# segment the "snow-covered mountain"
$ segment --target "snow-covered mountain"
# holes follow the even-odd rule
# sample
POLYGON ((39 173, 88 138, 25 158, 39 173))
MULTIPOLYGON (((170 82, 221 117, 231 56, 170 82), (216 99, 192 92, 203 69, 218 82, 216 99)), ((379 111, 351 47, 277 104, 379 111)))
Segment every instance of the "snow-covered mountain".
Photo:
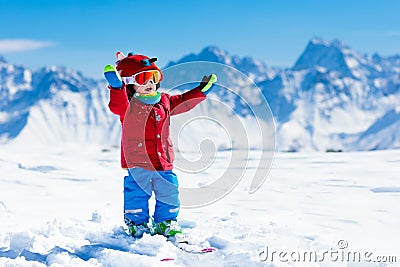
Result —
POLYGON ((215 46, 208 46, 203 49, 200 53, 196 54, 193 53, 188 55, 183 56, 182 58, 176 61, 171 62, 167 64, 166 68, 179 64, 189 62, 199 61, 214 62, 224 64, 232 67, 244 73, 251 79, 257 82, 270 78, 274 77, 279 70, 275 68, 269 67, 264 63, 258 60, 254 59, 250 57, 244 57, 242 58, 234 55, 230 55, 227 51, 221 49, 215 46))
MULTIPOLYGON (((210 98, 219 99, 232 108, 232 112, 243 118, 249 118, 248 106, 239 98, 243 96, 258 110, 268 112, 268 108, 257 102, 260 97, 254 88, 236 74, 234 68, 248 76, 259 88, 268 101, 276 123, 276 140, 278 150, 298 151, 303 150, 367 150, 396 148, 400 147, 400 120, 398 104, 400 100, 400 55, 386 57, 360 54, 338 41, 327 42, 319 39, 312 39, 292 68, 284 69, 272 68, 257 60, 247 57, 232 56, 228 52, 213 46, 206 47, 199 54, 189 54, 174 62, 170 62, 164 69, 168 71, 178 64, 195 61, 215 62, 227 65, 233 68, 222 68, 218 74, 220 84, 231 87, 234 94, 228 94, 223 90, 214 90, 210 98)), ((80 73, 63 68, 49 67, 33 71, 23 66, 17 66, 6 62, 4 58, 0 57, 0 139, 3 143, 12 140, 19 142, 84 142, 118 144, 120 129, 118 119, 108 111, 108 93, 104 80, 89 79, 80 73)), ((206 67, 180 73, 179 79, 194 81, 209 73, 206 67)), ((219 116, 226 113, 221 105, 210 101, 194 112, 199 115, 208 110, 219 116)), ((207 127, 200 129, 192 128, 192 137, 197 140, 207 127)))
POLYGON ((32 71, 22 66, 10 65, 2 58, 0 65, 0 138, 2 142, 13 140, 28 143, 85 142, 89 141, 99 143, 113 139, 118 140, 120 126, 110 114, 107 107, 108 99, 108 92, 104 88, 104 82, 86 78, 80 73, 63 68, 49 67, 40 69, 36 71, 32 71))
POLYGON ((392 115, 400 100, 400 71, 399 56, 386 57, 362 55, 337 41, 329 43, 318 39, 312 39, 293 67, 277 74, 273 79, 267 79, 259 84, 268 100, 277 121, 277 140, 279 148, 285 150, 321 150, 332 149, 353 150, 399 148, 398 142, 391 142, 386 139, 398 140, 398 133, 389 134, 387 128, 399 122, 397 117, 392 115), (373 130, 373 142, 371 132, 371 126, 373 130), (390 123, 386 123, 386 119, 390 119, 390 123))

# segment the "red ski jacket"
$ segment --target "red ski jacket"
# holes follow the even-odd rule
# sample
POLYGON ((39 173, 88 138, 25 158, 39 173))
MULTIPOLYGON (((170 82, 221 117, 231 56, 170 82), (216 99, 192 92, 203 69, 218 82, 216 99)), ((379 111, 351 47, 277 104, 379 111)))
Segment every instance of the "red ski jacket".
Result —
POLYGON ((170 95, 165 93, 161 93, 161 99, 156 105, 147 105, 133 97, 129 103, 125 90, 114 89, 110 89, 110 98, 109 107, 112 113, 120 116, 120 120, 122 124, 121 153, 121 164, 122 168, 127 168, 140 167, 150 170, 169 170, 173 169, 174 152, 172 142, 170 138, 170 116, 189 111, 206 98, 198 87, 179 95, 170 95))

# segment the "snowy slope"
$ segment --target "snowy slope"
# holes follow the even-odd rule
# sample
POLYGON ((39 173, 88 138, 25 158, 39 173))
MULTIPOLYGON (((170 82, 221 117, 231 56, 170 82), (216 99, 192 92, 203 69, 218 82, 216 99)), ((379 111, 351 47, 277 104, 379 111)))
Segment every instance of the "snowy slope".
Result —
MULTIPOLYGON (((286 153, 278 154, 267 182, 253 195, 248 194, 249 181, 255 171, 254 150, 247 160, 249 165, 240 184, 227 196, 215 204, 198 209, 182 209, 179 218, 186 234, 193 240, 218 248, 217 252, 205 255, 190 255, 175 248, 159 236, 146 236, 140 240, 133 240, 124 235, 122 212, 122 178, 125 173, 118 167, 119 150, 98 146, 56 146, 48 147, 30 146, 28 154, 26 146, 15 145, 2 145, 0 152, 1 183, 0 206, 0 266, 119 266, 344 266, 399 266, 400 256, 398 227, 400 220, 398 174, 395 170, 400 161, 399 151, 391 151, 347 153, 286 153), (327 256, 322 260, 323 253, 335 253, 340 256, 342 251, 346 253, 368 253, 368 258, 361 257, 361 262, 327 256), (301 256, 304 252, 318 253, 318 260, 298 260, 286 256, 281 259, 277 256, 279 252, 294 253, 301 256), (397 264, 372 262, 378 256, 397 256, 397 264), (174 258, 175 262, 159 262, 165 257, 174 258), (338 248, 348 243, 347 248, 338 248), (277 251, 272 259, 272 251, 277 251)), ((230 151, 219 151, 215 163, 205 172, 196 175, 177 171, 182 183, 194 185, 204 183, 210 177, 218 177, 219 169, 224 169, 230 151)), ((237 176, 242 171, 237 169, 237 176)))
POLYGON ((388 112, 383 116, 375 121, 375 123, 368 128, 363 134, 358 137, 357 143, 361 143, 363 147, 365 147, 371 150, 377 150, 384 149, 388 147, 400 148, 400 140, 398 134, 400 130, 400 113, 397 108, 397 110, 392 110, 388 112))

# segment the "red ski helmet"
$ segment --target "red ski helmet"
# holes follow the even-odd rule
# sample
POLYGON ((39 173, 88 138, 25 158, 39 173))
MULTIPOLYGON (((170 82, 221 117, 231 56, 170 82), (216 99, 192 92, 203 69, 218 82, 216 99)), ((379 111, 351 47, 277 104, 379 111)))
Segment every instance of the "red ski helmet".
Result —
POLYGON ((154 62, 158 59, 156 58, 150 58, 146 56, 137 54, 129 53, 128 56, 123 58, 116 63, 116 68, 118 71, 121 77, 128 77, 140 72, 148 70, 156 70, 160 72, 161 75, 160 82, 163 78, 163 74, 162 72, 157 66, 154 62))

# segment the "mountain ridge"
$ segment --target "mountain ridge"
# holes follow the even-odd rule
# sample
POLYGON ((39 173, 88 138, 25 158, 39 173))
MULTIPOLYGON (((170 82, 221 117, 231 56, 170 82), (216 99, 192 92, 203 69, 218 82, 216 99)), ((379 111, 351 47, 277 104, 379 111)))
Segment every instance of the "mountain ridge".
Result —
MULTIPOLYGON (((244 73, 258 86, 270 105, 276 124, 277 149, 281 151, 334 150, 363 150, 399 148, 400 133, 395 133, 400 119, 395 111, 400 99, 400 54, 384 57, 378 54, 366 55, 353 50, 338 40, 328 42, 318 38, 312 38, 308 43, 294 65, 286 69, 273 68, 256 59, 231 55, 226 51, 215 46, 207 46, 198 53, 186 54, 176 61, 169 62, 164 69, 183 63, 195 61, 210 61, 228 65, 244 73), (371 138, 375 138, 380 145, 371 146, 371 138), (391 118, 390 125, 383 123, 387 118, 391 118), (386 137, 391 138, 392 142, 384 142, 386 137)), ((119 141, 119 126, 115 117, 107 111, 108 96, 105 81, 88 78, 81 73, 62 67, 46 67, 33 71, 23 66, 11 65, 0 55, 0 139, 3 143, 19 140, 36 140, 29 135, 40 135, 41 130, 48 140, 104 142, 107 140, 116 145, 119 141), (53 124, 69 130, 65 133, 53 127, 53 124), (113 133, 113 138, 109 138, 106 129, 113 133), (35 126, 35 122, 40 122, 40 128, 35 126)), ((246 113, 236 99, 233 104, 236 113, 243 117, 246 113)), ((220 99, 224 99, 222 92, 214 92, 220 99)), ((241 84, 233 78, 230 85, 241 84)), ((200 71, 194 75, 202 77, 200 71)))

